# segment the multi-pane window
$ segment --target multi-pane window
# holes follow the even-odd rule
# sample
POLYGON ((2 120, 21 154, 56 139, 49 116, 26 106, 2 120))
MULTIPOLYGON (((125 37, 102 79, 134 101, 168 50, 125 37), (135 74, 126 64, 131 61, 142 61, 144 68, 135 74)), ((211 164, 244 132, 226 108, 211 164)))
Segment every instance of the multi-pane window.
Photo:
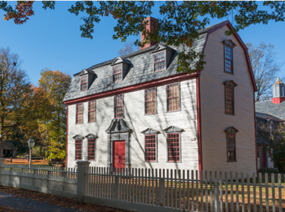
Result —
POLYGON ((179 133, 168 133, 167 136, 168 155, 168 161, 176 161, 174 162, 180 161, 180 144, 179 133))
POLYGON ((225 50, 224 49, 225 53, 225 72, 232 73, 233 73, 233 49, 230 47, 226 45, 224 46, 225 50))
POLYGON ((113 66, 113 82, 121 81, 122 79, 122 64, 117 65, 113 66))
POLYGON ((180 105, 179 88, 179 83, 175 83, 173 84, 167 85, 167 111, 176 111, 180 109, 180 105))
POLYGON ((156 113, 156 88, 149 88, 151 89, 146 89, 145 92, 145 113, 148 114, 152 114, 156 113))
POLYGON ((82 139, 76 139, 75 142, 75 160, 81 160, 82 154, 82 139))
POLYGON ((87 90, 88 82, 88 75, 83 75, 85 76, 81 76, 81 91, 87 90))
POLYGON ((123 118, 123 94, 118 94, 120 95, 116 95, 114 99, 114 106, 115 118, 123 118))
POLYGON ((234 89, 236 85, 233 81, 228 81, 224 83, 225 85, 225 113, 228 114, 234 115, 234 89))
POLYGON ((156 161, 156 135, 145 135, 145 161, 156 161))
POLYGON ((226 130, 227 144, 227 159, 229 162, 234 161, 236 161, 236 141, 235 137, 237 130, 234 128, 232 127, 226 130))
POLYGON ((76 107, 76 124, 80 124, 83 123, 83 104, 81 103, 79 104, 77 104, 76 107))
POLYGON ((155 73, 157 71, 165 70, 166 68, 166 62, 165 55, 165 51, 164 51, 154 54, 154 69, 155 73))
POLYGON ((95 138, 90 138, 92 139, 88 139, 88 160, 95 160, 95 138))
POLYGON ((94 99, 93 101, 89 101, 88 110, 88 122, 95 122, 96 119, 95 118, 96 102, 94 99))

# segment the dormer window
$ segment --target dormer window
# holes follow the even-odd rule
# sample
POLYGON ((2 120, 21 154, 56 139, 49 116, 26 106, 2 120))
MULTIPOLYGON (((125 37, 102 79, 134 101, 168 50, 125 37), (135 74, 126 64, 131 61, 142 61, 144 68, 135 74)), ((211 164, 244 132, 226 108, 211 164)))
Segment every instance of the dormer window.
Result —
POLYGON ((122 64, 117 65, 113 66, 113 82, 121 81, 122 79, 122 64))
POLYGON ((154 69, 155 73, 157 71, 161 71, 166 69, 166 62, 165 51, 161 51, 163 52, 159 52, 155 54, 154 55, 154 69))
POLYGON ((231 40, 225 40, 224 42, 223 40, 224 46, 224 71, 228 73, 232 73, 233 75, 233 48, 237 45, 231 40))
POLYGON ((83 75, 85 76, 81 76, 81 91, 87 90, 88 84, 88 75, 83 75))

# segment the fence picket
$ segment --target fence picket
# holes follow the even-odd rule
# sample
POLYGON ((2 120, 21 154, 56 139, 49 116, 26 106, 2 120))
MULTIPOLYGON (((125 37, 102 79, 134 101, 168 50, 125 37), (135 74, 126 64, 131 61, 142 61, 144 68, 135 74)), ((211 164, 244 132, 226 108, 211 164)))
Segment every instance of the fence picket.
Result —
POLYGON ((233 188, 233 175, 231 174, 233 174, 231 170, 230 174, 230 178, 231 186, 230 185, 231 189, 231 193, 230 191, 231 199, 231 211, 234 212, 234 204, 232 203, 234 203, 233 188))
POLYGON ((178 202, 179 200, 178 205, 179 209, 181 210, 181 171, 179 168, 178 173, 178 181, 179 185, 178 183, 179 187, 179 199, 178 202))
POLYGON ((198 170, 195 170, 195 176, 196 190, 196 210, 199 211, 199 188, 198 185, 199 187, 198 179, 199 181, 198 170))
POLYGON ((148 193, 147 185, 148 181, 147 183, 147 169, 145 169, 145 204, 147 204, 147 191, 148 193))
POLYGON ((278 174, 278 186, 279 200, 279 212, 283 211, 282 210, 282 197, 281 188, 282 190, 281 185, 281 174, 278 174))
POLYGON ((263 174, 259 173, 259 191, 260 205, 260 212, 264 211, 263 210, 263 206, 262 195, 262 175, 263 174))
MULTIPOLYGON (((151 196, 152 201, 151 204, 154 205, 154 186, 155 188, 154 184, 155 180, 154 175, 154 169, 151 169, 151 174, 152 172, 151 176, 152 174, 151 178, 152 186, 152 198, 151 196)), ((157 186, 157 180, 155 184, 156 184, 156 188, 157 186)), ((158 198, 157 194, 156 196, 156 200, 158 198)), ((156 202, 158 202, 157 200, 156 202)), ((157 169, 156 170, 157 172, 157 169)), ((157 178, 157 175, 156 176, 157 178)))
POLYGON ((257 211, 256 202, 256 176, 254 172, 253 175, 253 199, 254 197, 253 210, 256 211, 257 211))
POLYGON ((235 178, 236 182, 236 211, 239 212, 239 192, 238 188, 239 190, 238 178, 238 174, 236 171, 236 180, 235 178))
POLYGON ((213 208, 213 198, 212 183, 212 171, 209 172, 210 182, 210 211, 211 211, 215 210, 213 208))
POLYGON ((175 190, 175 200, 174 198, 175 204, 175 209, 177 209, 177 171, 175 168, 174 173, 174 182, 175 188, 174 186, 175 190))
POLYGON ((245 212, 245 204, 244 195, 245 197, 244 192, 244 176, 242 171, 241 174, 241 181, 242 195, 242 212, 245 212))
POLYGON ((201 196, 201 211, 204 211, 204 204, 203 189, 203 172, 201 169, 200 174, 200 182, 201 196))
POLYGON ((227 173, 226 171, 224 177, 225 175, 225 211, 228 212, 229 211, 228 204, 228 178, 227 173))
POLYGON ((170 172, 170 176, 171 186, 171 194, 170 192, 171 198, 170 197, 171 204, 171 208, 173 208, 173 200, 174 202, 173 197, 173 171, 171 168, 170 172))
POLYGON ((265 186, 266 194, 266 211, 269 211, 269 205, 268 190, 268 173, 265 173, 265 184, 266 188, 265 186))
POLYGON ((166 206, 169 207, 170 207, 169 193, 169 169, 167 169, 167 181, 166 179, 167 185, 167 201, 166 206))
POLYGON ((250 182, 249 173, 247 173, 247 201, 248 199, 247 203, 248 207, 248 212, 252 211, 251 210, 250 197, 250 182))
POLYGON ((275 203, 275 178, 274 173, 271 173, 271 177, 272 189, 272 211, 275 212, 276 212, 275 203))
POLYGON ((222 177, 222 173, 220 170, 220 181, 219 179, 220 183, 220 211, 223 211, 223 190, 222 177))
POLYGON ((209 211, 208 202, 208 174, 206 170, 204 176, 205 182, 204 180, 205 184, 205 192, 206 204, 205 209, 206 207, 206 211, 209 211))
POLYGON ((141 198, 142 194, 141 196, 141 189, 142 191, 141 186, 141 171, 140 173, 141 169, 138 169, 138 192, 139 196, 138 197, 138 201, 136 202, 141 203, 142 203, 141 198))
POLYGON ((187 209, 186 208, 185 201, 185 195, 186 197, 185 192, 186 192, 185 189, 186 191, 185 186, 186 184, 185 179, 185 170, 183 170, 183 181, 182 179, 183 185, 183 210, 187 209))

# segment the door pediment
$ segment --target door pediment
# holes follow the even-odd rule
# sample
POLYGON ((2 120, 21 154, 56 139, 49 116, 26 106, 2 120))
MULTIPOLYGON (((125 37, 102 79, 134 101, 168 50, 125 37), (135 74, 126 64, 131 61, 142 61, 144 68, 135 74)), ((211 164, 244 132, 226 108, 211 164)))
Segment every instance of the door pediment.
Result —
POLYGON ((111 122, 111 123, 109 127, 106 131, 107 134, 121 133, 132 132, 132 131, 127 125, 124 119, 113 119, 111 122))

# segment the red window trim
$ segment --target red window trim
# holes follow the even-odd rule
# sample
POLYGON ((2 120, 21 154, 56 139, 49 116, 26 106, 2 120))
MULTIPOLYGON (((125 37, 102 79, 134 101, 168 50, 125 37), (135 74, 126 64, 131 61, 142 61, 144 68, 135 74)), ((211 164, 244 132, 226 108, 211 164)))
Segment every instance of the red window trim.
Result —
POLYGON ((76 139, 75 142, 75 160, 79 161, 82 160, 82 139, 76 139), (80 148, 77 148, 77 142, 80 142, 80 148), (78 151, 80 151, 80 159, 77 158, 77 154, 79 154, 78 151))
POLYGON ((238 161, 236 159, 236 133, 231 132, 227 132, 226 134, 227 148, 227 162, 234 162, 238 161), (235 149, 233 150, 235 151, 229 151, 229 140, 228 136, 229 134, 233 134, 234 136, 234 147, 230 147, 235 149), (230 160, 229 157, 229 152, 234 152, 234 159, 230 160))
POLYGON ((176 83, 168 84, 166 87, 167 104, 167 112, 178 111, 180 110, 180 83, 178 82, 176 83), (177 85, 178 95, 178 107, 176 110, 171 110, 169 109, 170 105, 169 104, 169 100, 173 98, 177 98, 177 97, 175 97, 169 98, 168 95, 168 90, 169 86, 173 86, 171 85, 177 85))
MULTIPOLYGON (((145 161, 152 162, 156 162, 157 160, 157 139, 155 134, 148 134, 150 135, 145 135, 145 161), (153 139, 147 139, 147 136, 154 136, 154 145, 156 146, 152 147, 147 147, 147 141, 152 140, 153 139), (147 156, 146 155, 148 151, 146 150, 152 150, 154 149, 154 155, 155 153, 154 158, 156 159, 150 160, 152 159, 147 159, 147 156)), ((148 157, 151 158, 151 156, 148 157)), ((153 151, 149 151, 152 152, 153 152, 153 151)))
POLYGON ((84 75, 80 77, 80 90, 83 91, 87 90, 88 88, 88 75, 84 75), (82 89, 82 85, 85 85, 86 83, 86 88, 84 89, 82 89), (85 79, 86 77, 86 82, 82 80, 85 80, 84 77, 85 79))
POLYGON ((145 89, 145 114, 156 114, 157 112, 157 89, 158 88, 155 87, 151 88, 145 89), (153 89, 154 94, 155 92, 154 96, 155 94, 155 99, 150 101, 147 101, 147 91, 153 89), (153 113, 147 111, 147 103, 149 102, 154 102, 154 108, 155 106, 154 111, 155 112, 151 112, 153 113))
POLYGON ((232 74, 234 73, 233 68, 233 48, 225 44, 224 45, 224 72, 232 74), (231 49, 231 53, 232 59, 227 58, 226 56, 226 52, 227 52, 226 48, 227 48, 231 49), (227 71, 226 65, 226 61, 230 61, 231 63, 231 72, 227 71))
MULTIPOLYGON (((181 148, 180 141, 180 133, 168 133, 167 136, 167 161, 170 162, 180 162, 181 160, 181 150, 180 146, 181 148), (169 151, 170 153, 169 148, 169 139, 170 135, 178 135, 178 146, 179 150, 174 152, 178 152, 179 156, 179 159, 177 160, 170 160, 169 157, 169 151)), ((173 152, 172 150, 171 152, 173 152)))
POLYGON ((123 109, 124 105, 124 95, 122 94, 117 94, 119 95, 115 95, 114 98, 114 117, 115 119, 119 118, 123 118, 124 116, 124 107, 123 109), (116 101, 116 97, 117 99, 120 95, 122 99, 122 105, 120 105, 118 106, 116 101), (121 107, 122 109, 122 116, 118 117, 117 111, 116 109, 121 107))
POLYGON ((84 108, 83 103, 80 103, 76 104, 76 124, 81 124, 83 123, 83 112, 84 108), (78 121, 78 117, 81 113, 82 117, 82 122, 80 123, 78 121), (80 113, 79 114, 78 109, 79 105, 82 105, 82 112, 80 113))
POLYGON ((123 81, 122 80, 122 71, 123 67, 122 64, 117 64, 119 65, 114 65, 113 68, 113 82, 123 81), (120 68, 120 72, 117 72, 115 75, 115 68, 120 66, 121 70, 120 68), (115 80, 115 76, 118 76, 116 75, 120 75, 120 78, 117 80, 115 80))
POLYGON ((153 65, 154 69, 154 72, 158 72, 161 71, 166 70, 166 51, 164 50, 156 53, 154 53, 153 57, 154 63, 154 67, 153 65), (163 52, 164 54, 164 60, 161 61, 155 62, 155 55, 157 55, 163 52), (164 61, 164 65, 165 67, 163 69, 155 70, 155 64, 161 62, 163 62, 164 61))
POLYGON ((96 100, 91 100, 93 101, 89 101, 88 104, 88 121, 89 123, 94 122, 96 122, 96 100), (95 113, 94 117, 94 121, 90 121, 90 113, 91 113, 94 112, 95 113), (90 110, 90 103, 93 102, 94 102, 95 106, 94 110, 90 110))
POLYGON ((95 160, 95 156, 96 146, 96 139, 95 138, 92 138, 88 139, 88 160, 95 160), (90 146, 91 141, 93 143, 94 141, 94 145, 93 156, 92 155, 90 156, 90 152, 93 152, 90 150, 92 150, 90 146), (92 159, 91 157, 92 156, 92 159))

